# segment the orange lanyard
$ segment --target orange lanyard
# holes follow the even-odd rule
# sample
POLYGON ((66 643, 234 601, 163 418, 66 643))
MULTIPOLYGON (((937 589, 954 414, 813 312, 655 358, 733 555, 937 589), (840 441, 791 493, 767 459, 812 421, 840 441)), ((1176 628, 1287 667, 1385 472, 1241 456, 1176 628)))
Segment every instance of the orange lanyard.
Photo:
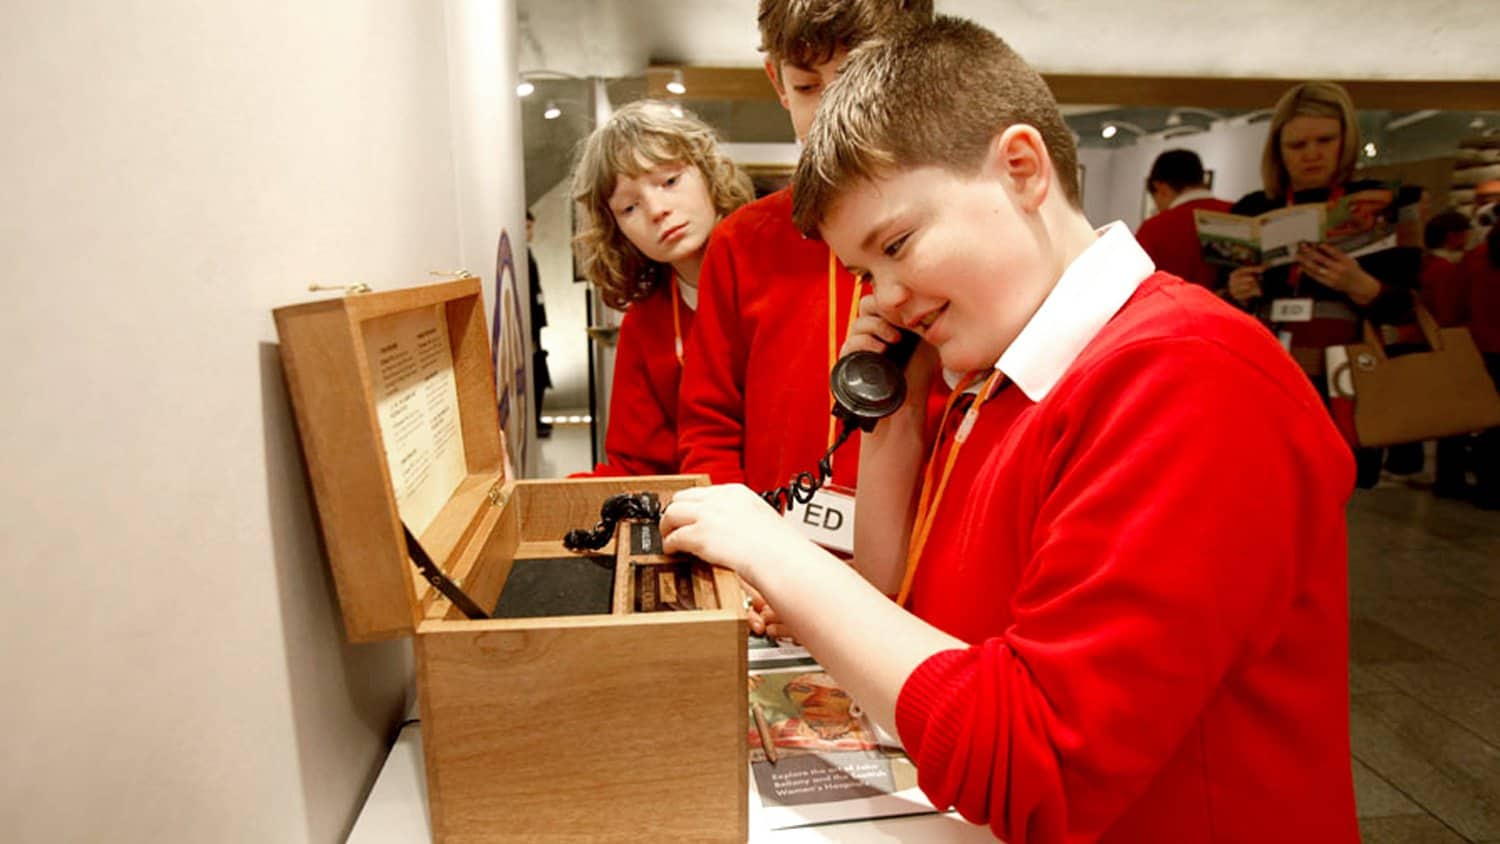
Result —
POLYGON ((681 369, 684 359, 684 346, 680 321, 679 308, 679 282, 675 272, 670 279, 674 335, 674 346, 677 359, 681 369))
MULTIPOLYGON (((837 259, 830 249, 828 268, 828 371, 830 375, 837 360, 838 350, 847 339, 853 323, 857 317, 860 297, 857 284, 851 295, 851 306, 842 341, 838 336, 837 325, 837 259)), ((830 396, 830 411, 828 427, 828 448, 832 448, 837 436, 837 419, 832 414, 831 393, 830 396)))
POLYGON ((897 599, 899 605, 905 605, 924 549, 959 452, 974 427, 983 404, 993 395, 1004 377, 997 368, 989 376, 956 430, 935 491, 932 481, 937 456, 946 428, 948 416, 959 396, 965 392, 975 379, 975 373, 969 373, 949 397, 938 427, 939 434, 926 468, 904 575, 897 599))

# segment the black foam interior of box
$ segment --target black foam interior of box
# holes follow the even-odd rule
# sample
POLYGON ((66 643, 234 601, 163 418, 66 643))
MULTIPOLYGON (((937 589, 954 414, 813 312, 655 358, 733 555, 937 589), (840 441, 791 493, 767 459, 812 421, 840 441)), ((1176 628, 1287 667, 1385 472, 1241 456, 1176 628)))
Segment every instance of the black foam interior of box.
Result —
POLYGON ((599 555, 516 560, 492 614, 495 618, 522 618, 601 614, 610 614, 614 585, 614 557, 599 555))

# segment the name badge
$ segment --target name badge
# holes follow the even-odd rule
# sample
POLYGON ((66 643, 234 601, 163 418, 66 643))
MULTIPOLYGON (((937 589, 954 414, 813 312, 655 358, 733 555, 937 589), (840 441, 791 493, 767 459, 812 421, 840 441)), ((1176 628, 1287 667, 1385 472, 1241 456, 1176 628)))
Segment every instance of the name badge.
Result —
POLYGON ((1287 298, 1273 300, 1270 315, 1272 322, 1310 322, 1313 317, 1313 298, 1302 297, 1304 298, 1287 298))
POLYGON ((825 487, 818 490, 807 504, 794 504, 783 514, 783 518, 791 524, 803 535, 826 549, 851 556, 853 549, 855 502, 853 495, 846 491, 825 487))

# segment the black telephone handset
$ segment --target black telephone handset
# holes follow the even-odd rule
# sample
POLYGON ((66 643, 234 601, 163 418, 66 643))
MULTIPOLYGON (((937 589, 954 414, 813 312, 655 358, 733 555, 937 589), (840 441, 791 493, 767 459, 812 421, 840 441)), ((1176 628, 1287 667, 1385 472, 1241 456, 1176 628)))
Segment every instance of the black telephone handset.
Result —
POLYGON ((808 503, 827 480, 833 476, 833 454, 857 431, 874 431, 876 423, 895 412, 906 399, 906 367, 921 338, 911 331, 901 331, 901 339, 885 347, 885 352, 852 352, 838 359, 828 377, 828 386, 833 392, 833 413, 841 423, 838 434, 818 464, 818 473, 800 472, 784 486, 762 492, 760 497, 782 514, 794 505, 808 503))
POLYGON ((903 403, 906 393, 905 369, 915 350, 920 338, 915 332, 901 330, 901 338, 887 347, 883 353, 864 351, 853 352, 837 360, 830 376, 830 387, 835 401, 834 414, 848 425, 870 433, 879 420, 894 413, 903 403))
MULTIPOLYGON (((857 351, 838 359, 830 375, 830 386, 834 399, 833 413, 842 423, 838 435, 818 464, 817 473, 801 472, 785 486, 760 493, 761 497, 780 513, 797 504, 807 504, 832 474, 832 455, 857 430, 871 432, 878 421, 894 413, 904 402, 907 389, 905 370, 920 340, 914 332, 901 330, 901 337, 882 352, 857 351)), ((616 522, 622 518, 658 522, 663 509, 654 493, 644 492, 617 495, 607 500, 601 509, 601 522, 593 529, 570 530, 564 538, 565 548, 580 553, 602 547, 613 537, 616 522)))

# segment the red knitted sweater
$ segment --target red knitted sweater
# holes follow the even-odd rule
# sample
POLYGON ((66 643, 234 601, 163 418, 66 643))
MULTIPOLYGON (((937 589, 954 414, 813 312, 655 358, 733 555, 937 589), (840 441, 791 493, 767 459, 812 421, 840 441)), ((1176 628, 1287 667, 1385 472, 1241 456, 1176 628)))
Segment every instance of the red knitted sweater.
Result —
POLYGON ((1348 742, 1346 555, 1344 509, 1353 481, 1350 455, 1308 381, 1265 329, 1197 287, 1160 273, 1150 276, 1078 356, 1054 389, 1036 404, 1012 384, 987 402, 955 468, 915 580, 909 608, 972 647, 933 655, 909 677, 898 700, 897 726, 929 797, 1017 844, 1032 842, 1357 842, 1348 742))

